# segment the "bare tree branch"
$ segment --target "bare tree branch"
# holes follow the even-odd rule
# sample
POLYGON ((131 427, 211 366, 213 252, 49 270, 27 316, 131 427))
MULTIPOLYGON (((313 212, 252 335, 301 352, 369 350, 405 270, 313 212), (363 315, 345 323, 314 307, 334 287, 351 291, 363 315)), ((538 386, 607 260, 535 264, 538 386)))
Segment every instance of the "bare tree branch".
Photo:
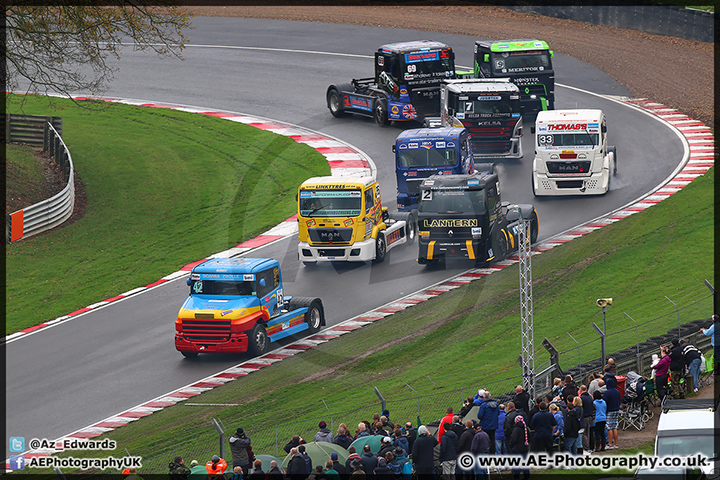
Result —
POLYGON ((108 63, 109 58, 119 59, 123 45, 130 45, 137 51, 153 51, 159 55, 180 58, 187 39, 183 31, 191 27, 190 18, 174 0, 135 0, 127 1, 117 0, 99 7, 95 2, 79 3, 74 0, 61 0, 48 6, 42 6, 32 2, 17 2, 5 7, 4 41, 0 43, 0 53, 5 63, 3 82, 7 91, 15 91, 22 85, 27 92, 56 93, 70 97, 73 92, 83 91, 98 94, 106 90, 117 69, 108 63))

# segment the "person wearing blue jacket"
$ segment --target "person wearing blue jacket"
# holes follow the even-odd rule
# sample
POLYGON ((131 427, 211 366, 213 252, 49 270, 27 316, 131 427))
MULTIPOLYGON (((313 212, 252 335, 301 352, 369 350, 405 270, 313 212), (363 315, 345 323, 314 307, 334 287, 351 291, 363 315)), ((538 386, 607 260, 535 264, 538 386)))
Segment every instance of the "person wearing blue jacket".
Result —
POLYGON ((605 451, 605 446, 606 442, 605 433, 606 418, 607 406, 606 402, 602 399, 602 395, 599 391, 595 391, 593 395, 594 399, 593 403, 595 407, 595 451, 605 451))
POLYGON ((617 387, 617 382, 615 376, 609 376, 606 382, 607 390, 603 395, 603 399, 606 403, 607 407, 606 418, 606 425, 608 432, 608 444, 606 448, 610 449, 614 449, 618 448, 618 420, 621 403, 621 395, 617 387))
POLYGON ((496 454, 505 454, 509 453, 505 442, 504 423, 507 413, 505 410, 505 405, 501 404, 499 405, 498 422, 498 429, 496 429, 495 441, 496 445, 496 454))
POLYGON ((499 405, 496 401, 491 399, 490 391, 481 390, 478 394, 483 400, 479 405, 477 415, 478 421, 481 426, 483 431, 487 433, 490 439, 490 454, 492 455, 496 453, 495 439, 495 433, 498 426, 499 405))

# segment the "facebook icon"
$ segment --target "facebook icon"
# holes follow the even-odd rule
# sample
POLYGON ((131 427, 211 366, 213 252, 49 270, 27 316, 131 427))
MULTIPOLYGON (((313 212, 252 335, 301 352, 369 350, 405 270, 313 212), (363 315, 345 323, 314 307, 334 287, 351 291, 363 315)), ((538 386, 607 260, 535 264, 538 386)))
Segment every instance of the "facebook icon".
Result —
POLYGON ((24 470, 25 466, 25 459, 24 455, 11 455, 10 458, 10 469, 13 470, 24 470))

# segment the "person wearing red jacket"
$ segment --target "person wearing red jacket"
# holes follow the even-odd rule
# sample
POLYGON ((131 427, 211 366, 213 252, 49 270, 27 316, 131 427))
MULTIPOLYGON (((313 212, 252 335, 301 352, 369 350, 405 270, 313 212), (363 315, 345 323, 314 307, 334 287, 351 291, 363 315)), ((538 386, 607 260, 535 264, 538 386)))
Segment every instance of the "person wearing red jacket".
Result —
POLYGON ((444 426, 446 422, 452 425, 454 415, 452 406, 446 409, 446 415, 441 419, 439 428, 437 433, 438 443, 442 444, 442 437, 445 432, 445 426, 444 426))
POLYGON ((213 455, 211 461, 207 462, 206 466, 206 470, 208 474, 208 480, 213 480, 217 477, 220 478, 224 473, 227 467, 227 462, 221 458, 217 455, 213 455))

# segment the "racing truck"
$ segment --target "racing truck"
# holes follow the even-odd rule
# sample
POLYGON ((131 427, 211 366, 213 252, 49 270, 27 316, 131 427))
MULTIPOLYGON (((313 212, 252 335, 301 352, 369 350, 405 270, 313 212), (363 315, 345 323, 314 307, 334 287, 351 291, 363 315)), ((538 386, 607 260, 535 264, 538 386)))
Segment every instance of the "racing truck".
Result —
POLYGON ((508 252, 517 251, 521 225, 520 218, 530 221, 526 238, 532 243, 536 242, 539 230, 538 215, 532 204, 521 204, 511 208, 509 204, 501 202, 499 180, 493 164, 476 164, 477 173, 466 175, 434 175, 424 180, 420 187, 421 193, 418 211, 418 264, 431 264, 451 258, 457 258, 474 260, 476 266, 485 266, 505 258, 508 252))
POLYGON ((585 195, 604 195, 609 189, 611 167, 613 176, 617 173, 616 147, 608 145, 606 118, 600 109, 578 109, 576 110, 559 110, 538 112, 535 124, 531 131, 535 136, 535 154, 532 173, 532 188, 534 196, 585 195))
POLYGON ((193 268, 187 282, 191 292, 179 311, 176 322, 175 347, 186 357, 191 358, 203 353, 249 352, 255 355, 262 355, 267 351, 271 342, 306 331, 312 333, 318 332, 325 323, 324 307, 320 298, 284 296, 280 266, 276 260, 265 258, 218 258, 204 261, 193 268))
POLYGON ((421 121, 426 116, 439 114, 439 89, 443 79, 456 77, 453 50, 446 44, 434 41, 422 40, 382 45, 375 53, 375 76, 370 78, 354 79, 348 84, 334 84, 329 86, 326 93, 327 105, 332 115, 336 117, 349 113, 373 117, 378 125, 387 125, 392 121, 421 121))
POLYGON ((474 169, 473 149, 469 132, 465 128, 449 127, 442 128, 426 128, 406 130, 399 134, 391 149, 395 155, 397 188, 397 202, 398 210, 403 212, 416 211, 419 198, 419 186, 424 179, 434 174, 463 174, 472 173, 474 169))
POLYGON ((391 217, 387 208, 382 206, 379 184, 374 176, 358 176, 336 177, 312 177, 301 184, 298 192, 299 260, 308 266, 320 262, 383 262, 388 251, 400 245, 413 243, 416 235, 416 212, 395 212, 391 217))
POLYGON ((473 73, 475 78, 488 78, 509 77, 512 82, 517 85, 520 91, 520 99, 523 113, 528 113, 554 109, 554 73, 552 65, 553 52, 545 41, 530 39, 496 40, 483 39, 475 41, 474 52, 474 69, 473 73))
POLYGON ((523 122, 519 88, 507 78, 492 79, 450 79, 445 81, 440 90, 440 117, 430 117, 425 119, 426 124, 430 126, 436 125, 462 127, 466 128, 472 135, 473 154, 476 159, 489 158, 523 158, 521 139, 523 132, 523 122))

